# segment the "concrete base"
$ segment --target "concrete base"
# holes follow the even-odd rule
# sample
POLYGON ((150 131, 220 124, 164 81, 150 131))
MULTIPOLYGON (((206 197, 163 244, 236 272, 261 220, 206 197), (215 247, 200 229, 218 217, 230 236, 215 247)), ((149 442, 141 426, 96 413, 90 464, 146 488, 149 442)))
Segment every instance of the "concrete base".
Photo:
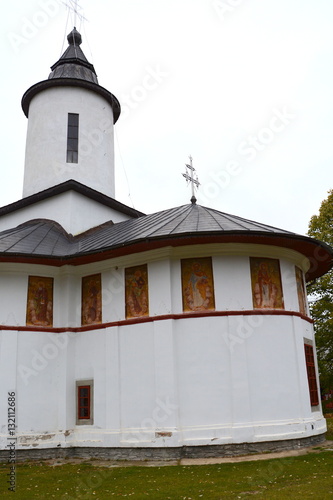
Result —
MULTIPOLYGON (((227 457, 293 450, 313 446, 325 442, 325 434, 320 434, 315 436, 299 439, 284 440, 267 442, 232 444, 226 445, 190 446, 167 448, 119 448, 87 447, 28 449, 23 450, 21 449, 16 450, 16 461, 75 458, 109 460, 127 460, 131 461, 164 460, 180 460, 186 458, 208 458, 227 457)), ((9 457, 9 451, 5 450, 0 450, 0 462, 7 462, 9 457)))

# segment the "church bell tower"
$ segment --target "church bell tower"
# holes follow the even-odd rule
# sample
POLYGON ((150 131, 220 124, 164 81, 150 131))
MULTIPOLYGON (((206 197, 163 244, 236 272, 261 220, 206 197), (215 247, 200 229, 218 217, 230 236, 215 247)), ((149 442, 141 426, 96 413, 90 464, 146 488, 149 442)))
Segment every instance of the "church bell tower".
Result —
POLYGON ((22 99, 22 108, 28 119, 28 125, 26 146, 23 197, 29 196, 72 179, 86 186, 113 198, 115 194, 114 167, 114 126, 120 114, 120 105, 116 97, 99 85, 94 67, 86 58, 81 48, 82 39, 80 33, 74 28, 67 38, 69 46, 61 57, 51 68, 51 72, 47 80, 39 82, 27 90, 22 99))

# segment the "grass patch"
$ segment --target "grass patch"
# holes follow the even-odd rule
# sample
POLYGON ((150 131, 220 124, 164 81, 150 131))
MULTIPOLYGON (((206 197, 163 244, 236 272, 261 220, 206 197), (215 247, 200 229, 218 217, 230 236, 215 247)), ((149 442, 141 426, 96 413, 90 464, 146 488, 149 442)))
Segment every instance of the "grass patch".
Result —
POLYGON ((214 465, 106 468, 83 463, 76 465, 70 464, 51 466, 41 463, 25 463, 16 465, 16 493, 8 492, 6 483, 6 475, 9 471, 9 464, 0 464, 0 486, 1 498, 15 498, 15 500, 44 499, 54 498, 64 500, 82 500, 120 498, 163 500, 197 500, 204 499, 219 500, 248 499, 254 497, 266 500, 279 499, 316 499, 327 500, 333 498, 333 452, 326 451, 319 453, 313 453, 299 457, 214 465))

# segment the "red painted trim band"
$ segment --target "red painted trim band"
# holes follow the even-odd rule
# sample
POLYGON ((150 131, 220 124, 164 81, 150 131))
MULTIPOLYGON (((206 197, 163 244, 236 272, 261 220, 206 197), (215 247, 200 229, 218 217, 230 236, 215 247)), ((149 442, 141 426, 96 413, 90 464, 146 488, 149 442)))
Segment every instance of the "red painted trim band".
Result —
POLYGON ((331 269, 332 265, 332 255, 325 244, 307 237, 294 234, 256 233, 231 233, 225 232, 225 234, 182 234, 171 237, 163 237, 155 239, 148 238, 143 241, 137 241, 126 243, 117 247, 95 250, 90 253, 71 255, 66 255, 54 257, 50 256, 15 254, 2 254, 0 258, 0 262, 13 262, 35 264, 40 264, 58 267, 66 265, 78 266, 122 256, 170 246, 173 247, 193 245, 198 244, 221 243, 252 243, 262 245, 270 245, 292 249, 307 257, 310 262, 310 268, 306 274, 306 280, 310 281, 322 275, 331 269), (324 254, 319 254, 321 250, 324 254))
POLYGON ((78 333, 88 331, 98 330, 118 326, 122 326, 168 320, 178 320, 195 318, 233 316, 267 315, 276 316, 289 316, 298 317, 312 324, 313 324, 313 320, 309 317, 295 311, 276 310, 266 309, 264 310, 225 311, 192 312, 186 313, 151 316, 122 320, 114 322, 104 323, 78 327, 54 327, 12 326, 0 325, 0 330, 7 331, 20 331, 41 332, 60 333, 71 332, 78 333))

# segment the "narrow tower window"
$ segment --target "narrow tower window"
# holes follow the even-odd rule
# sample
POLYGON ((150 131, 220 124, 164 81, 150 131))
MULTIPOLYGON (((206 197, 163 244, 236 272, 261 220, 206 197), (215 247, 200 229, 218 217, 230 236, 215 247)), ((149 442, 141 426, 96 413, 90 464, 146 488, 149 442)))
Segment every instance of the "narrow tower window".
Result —
POLYGON ((78 389, 78 419, 90 419, 90 387, 91 386, 88 385, 84 386, 79 386, 78 389))
POLYGON ((315 363, 314 356, 313 347, 308 344, 304 344, 305 348, 305 352, 306 364, 308 378, 310 397, 311 406, 317 406, 319 403, 317 384, 316 377, 315 363))
POLYGON ((79 120, 79 114, 69 113, 68 116, 68 122, 67 145, 67 163, 78 163, 78 142, 79 120))

